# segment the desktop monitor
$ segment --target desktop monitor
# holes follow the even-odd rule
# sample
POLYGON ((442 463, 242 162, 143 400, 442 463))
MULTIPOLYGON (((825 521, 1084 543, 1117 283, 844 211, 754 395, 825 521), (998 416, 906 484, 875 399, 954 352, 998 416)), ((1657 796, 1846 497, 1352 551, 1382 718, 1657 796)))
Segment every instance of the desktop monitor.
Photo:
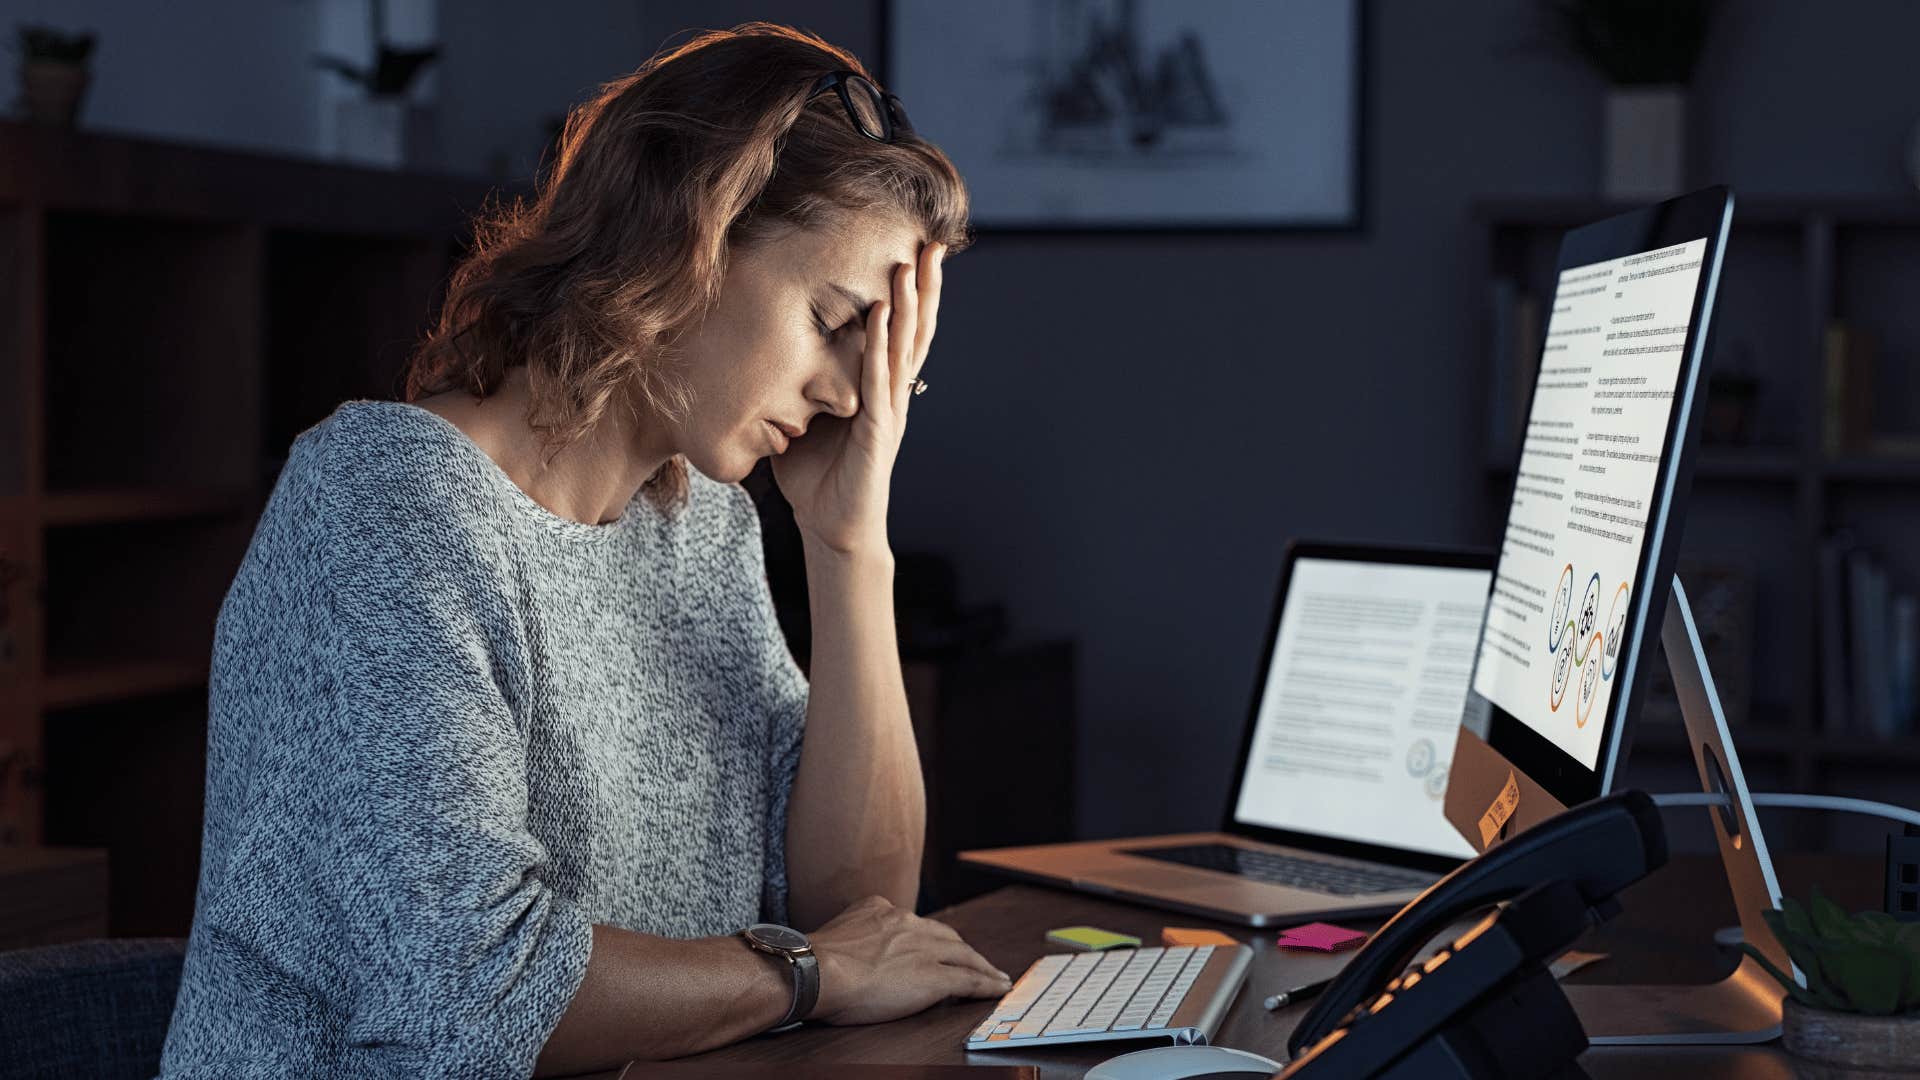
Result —
POLYGON ((1570 231, 1564 239, 1556 266, 1557 280, 1497 563, 1456 744, 1444 811, 1449 822, 1479 851, 1571 806, 1611 791, 1660 637, 1704 403, 1700 400, 1710 325, 1733 200, 1727 188, 1715 187, 1570 231))

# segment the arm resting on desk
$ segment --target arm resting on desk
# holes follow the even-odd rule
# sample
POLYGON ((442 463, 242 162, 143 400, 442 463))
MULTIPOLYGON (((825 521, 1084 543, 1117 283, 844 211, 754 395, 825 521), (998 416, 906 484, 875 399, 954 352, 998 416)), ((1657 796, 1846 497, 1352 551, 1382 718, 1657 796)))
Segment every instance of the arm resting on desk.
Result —
MULTIPOLYGON (((734 935, 681 941, 596 925, 592 953, 583 982, 539 1057, 538 1071, 544 1074, 581 1072, 630 1060, 678 1057, 724 1045, 767 1030, 784 1017, 792 1001, 792 979, 785 960, 753 951, 734 935)), ((950 926, 896 908, 883 897, 869 897, 850 906, 812 936, 820 972, 820 996, 809 1018, 836 1024, 866 1024, 905 1017, 949 997, 995 998, 1011 989, 1008 977, 964 943, 950 926)))
POLYGON ((687 1055, 734 1042, 770 1028, 784 1016, 793 998, 785 961, 754 952, 740 938, 732 936, 679 940, 595 925, 591 956, 583 983, 538 1057, 537 1075, 577 1073, 616 1065, 635 1059, 660 1059, 687 1055))

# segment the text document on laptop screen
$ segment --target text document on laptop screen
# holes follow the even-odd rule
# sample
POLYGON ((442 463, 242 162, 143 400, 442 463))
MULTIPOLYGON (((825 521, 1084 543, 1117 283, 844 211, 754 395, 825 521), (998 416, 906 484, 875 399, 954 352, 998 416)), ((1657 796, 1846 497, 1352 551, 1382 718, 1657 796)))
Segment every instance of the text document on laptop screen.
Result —
POLYGON ((1237 822, 1456 857, 1473 857, 1475 851, 1442 816, 1447 773, 1461 717, 1491 573, 1483 569, 1386 564, 1301 557, 1292 568, 1234 817, 1237 822))
POLYGON ((1473 684, 1474 690, 1520 720, 1587 768, 1595 767, 1620 646, 1672 410, 1707 240, 1701 239, 1563 271, 1559 276, 1473 684))

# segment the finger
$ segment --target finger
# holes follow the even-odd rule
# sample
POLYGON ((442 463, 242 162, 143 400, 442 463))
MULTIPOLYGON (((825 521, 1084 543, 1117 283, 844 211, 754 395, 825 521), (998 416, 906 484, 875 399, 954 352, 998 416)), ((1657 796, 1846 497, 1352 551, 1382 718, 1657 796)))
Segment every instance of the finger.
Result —
POLYGON ((896 269, 894 280, 895 307, 889 330, 889 365, 892 385, 897 389, 905 385, 911 378, 907 373, 912 366, 912 350, 915 340, 918 305, 917 270, 911 263, 896 269))
POLYGON ((941 963, 952 966, 966 968, 996 979, 1006 979, 1008 975, 969 946, 960 941, 956 940, 952 942, 944 942, 935 948, 933 954, 941 963))
POLYGON ((869 312, 861 378, 862 409, 880 409, 892 403, 890 371, 887 358, 889 345, 888 321, 889 303, 881 299, 869 312))
POLYGON ((913 265, 900 265, 893 276, 893 293, 899 305, 892 325, 887 330, 891 352, 889 363, 893 369, 893 411, 903 416, 906 409, 906 399, 912 396, 913 369, 914 327, 919 319, 913 315, 920 309, 920 294, 913 265))
POLYGON ((997 998, 1011 990, 1011 981, 1002 976, 989 975, 973 968, 957 967, 949 965, 941 965, 948 996, 959 998, 997 998))
POLYGON ((943 263, 947 248, 944 244, 928 245, 924 267, 922 271, 911 377, 917 377, 928 355, 936 326, 944 272, 943 263))

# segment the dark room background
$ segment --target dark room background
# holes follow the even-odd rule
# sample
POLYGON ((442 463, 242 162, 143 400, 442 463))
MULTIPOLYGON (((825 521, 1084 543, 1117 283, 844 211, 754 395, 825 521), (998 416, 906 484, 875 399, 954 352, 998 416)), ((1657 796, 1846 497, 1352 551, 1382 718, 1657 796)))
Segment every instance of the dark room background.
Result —
MULTIPOLYGON (((1087 837, 1212 826, 1217 821, 1261 644, 1283 543, 1291 536, 1490 546, 1500 510, 1487 441, 1487 227, 1475 209, 1489 203, 1597 199, 1604 82, 1571 60, 1528 45, 1538 5, 1511 0, 1374 0, 1365 5, 1363 223, 1356 231, 1185 235, 984 235, 949 267, 938 335, 893 487, 895 549, 950 558, 967 604, 1004 604, 1014 638, 1075 641, 1077 831, 1087 837)), ((1920 109, 1912 58, 1920 7, 1900 0, 1759 0, 1726 5, 1692 85, 1688 182, 1731 184, 1743 201, 1914 201, 1903 158, 1920 109)), ((516 181, 530 172, 549 118, 688 30, 762 19, 806 27, 876 63, 883 46, 878 4, 848 0, 655 0, 560 2, 389 5, 441 43, 446 56, 425 87, 440 111, 446 171, 516 181)), ((5 23, 41 19, 103 32, 87 128, 290 155, 319 154, 327 94, 306 56, 324 45, 353 49, 363 4, 271 0, 186 6, 0 3, 5 23)), ((1773 494, 1700 494, 1700 526, 1758 573, 1803 572, 1773 521, 1786 519, 1792 483, 1773 494)), ((1876 766, 1867 754, 1814 786, 1912 801, 1914 758, 1876 766)), ((1889 524, 1876 538, 1912 578, 1916 525, 1905 488, 1891 488, 1864 513, 1889 524)), ((1730 298, 1718 330, 1720 350, 1776 348, 1780 326, 1730 298)), ((1762 591, 1755 635, 1763 667, 1783 612, 1762 591)), ((1793 362, 1813 363, 1815 329, 1794 325, 1793 362)), ((1756 787, 1810 778, 1757 763, 1756 787)))

